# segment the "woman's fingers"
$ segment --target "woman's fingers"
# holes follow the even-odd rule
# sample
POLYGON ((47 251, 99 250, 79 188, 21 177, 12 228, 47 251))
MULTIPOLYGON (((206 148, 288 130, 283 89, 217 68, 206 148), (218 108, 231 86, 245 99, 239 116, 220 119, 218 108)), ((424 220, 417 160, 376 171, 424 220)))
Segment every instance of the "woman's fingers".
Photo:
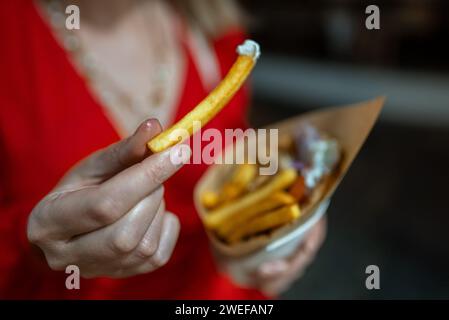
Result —
POLYGON ((256 276, 256 280, 258 284, 259 289, 268 296, 276 296, 287 288, 293 282, 296 277, 301 275, 303 271, 303 268, 295 268, 291 262, 284 259, 279 260, 271 261, 264 264, 260 267, 256 276))
POLYGON ((46 220, 46 229, 51 236, 57 238, 69 238, 76 235, 87 233, 113 223, 120 219, 123 215, 129 211, 139 202, 161 186, 163 182, 176 172, 190 157, 190 148, 186 145, 178 145, 159 154, 152 155, 141 162, 134 165, 116 175, 99 186, 85 187, 75 191, 57 192, 52 194, 48 205, 52 207, 46 220), (177 162, 171 161, 174 155, 177 162))
MULTIPOLYGON (((162 199, 164 191, 160 188, 149 196, 138 203, 134 208, 118 221, 103 228, 74 238, 67 243, 69 251, 79 256, 90 257, 99 260, 104 260, 118 258, 124 258, 138 246, 145 234, 147 230, 155 222, 155 216, 165 210, 162 199)), ((159 238, 154 240, 158 242, 159 238)))
POLYGON ((144 239, 150 240, 147 236, 157 231, 160 234, 157 238, 157 246, 151 245, 151 248, 147 246, 149 242, 142 241, 138 248, 124 259, 118 262, 119 264, 115 269, 108 271, 108 276, 115 278, 122 278, 153 271, 161 267, 167 263, 172 255, 174 249, 179 235, 180 226, 178 218, 173 214, 169 212, 163 212, 157 214, 144 239), (155 224, 159 225, 155 228, 154 228, 155 224))
POLYGON ((154 119, 142 124, 131 137, 94 154, 85 160, 63 179, 59 186, 34 208, 29 220, 27 234, 30 241, 42 247, 51 269, 61 270, 70 263, 80 266, 82 276, 90 277, 104 275, 117 276, 130 275, 157 268, 167 262, 173 252, 179 233, 179 220, 171 213, 165 214, 162 183, 177 171, 184 163, 188 162, 191 152, 187 145, 178 145, 164 152, 150 155, 145 143, 161 131, 160 123, 154 119))
POLYGON ((305 270, 313 260, 319 248, 322 244, 324 240, 326 232, 326 218, 324 217, 310 230, 303 242, 292 256, 287 259, 282 259, 266 262, 259 267, 255 275, 256 282, 257 282, 260 289, 266 294, 270 296, 276 295, 287 289, 293 282, 303 274, 305 270))
POLYGON ((327 220, 325 216, 320 219, 320 220, 311 230, 307 237, 307 239, 304 244, 304 247, 305 251, 315 254, 319 249, 323 243, 326 237, 327 231, 327 220))
MULTIPOLYGON (((111 237, 110 242, 115 252, 122 253, 127 253, 132 251, 137 247, 144 237, 148 229, 150 229, 154 225, 153 229, 157 235, 157 224, 155 220, 157 214, 161 215, 165 210, 165 204, 163 200, 163 186, 161 186, 148 196, 141 201, 124 216, 112 225, 111 226, 111 237)), ((159 236, 156 237, 156 244, 159 237, 159 236)))
POLYGON ((273 279, 264 283, 260 288, 260 289, 263 293, 269 297, 275 297, 287 290, 294 280, 294 277, 293 279, 290 275, 284 277, 273 279))
POLYGON ((163 208, 162 205, 160 209, 157 213, 153 221, 146 231, 139 244, 132 254, 129 259, 133 264, 136 260, 140 263, 143 259, 145 260, 154 255, 158 248, 159 244, 159 240, 161 236, 162 229, 165 213, 165 205, 163 208))
POLYGON ((142 160, 151 153, 145 144, 151 139, 163 131, 158 119, 148 119, 138 126, 134 134, 127 138, 96 152, 84 160, 72 170, 69 173, 59 184, 62 189, 66 185, 81 184, 85 185, 87 181, 93 184, 101 182, 128 167, 142 160))
MULTIPOLYGON (((84 267, 80 265, 80 271, 83 276, 92 277, 99 275, 107 275, 111 277, 118 278, 128 277, 134 275, 149 272, 160 268, 168 262, 176 245, 179 234, 180 226, 178 218, 172 213, 159 210, 150 227, 147 233, 151 231, 158 234, 151 237, 151 242, 155 241, 157 245, 151 245, 152 251, 144 251, 145 254, 142 253, 142 246, 139 245, 134 251, 128 254, 119 254, 114 257, 99 257, 97 256, 91 257, 92 261, 105 261, 101 264, 95 263, 84 267)), ((93 249, 98 252, 99 247, 93 249)), ((150 238, 146 237, 147 240, 150 238)))
POLYGON ((180 169, 182 165, 188 162, 191 154, 191 150, 187 145, 179 144, 163 152, 151 156, 118 174, 102 184, 99 188, 99 198, 106 197, 114 203, 114 207, 121 212, 126 212, 132 208, 135 204, 159 187, 166 180, 173 175, 176 171, 180 169), (172 161, 176 157, 176 162, 172 161))
POLYGON ((289 269, 289 264, 286 260, 282 259, 278 259, 280 260, 276 260, 263 263, 259 268, 257 272, 258 279, 263 281, 278 277, 286 273, 289 269))
POLYGON ((158 246, 156 252, 150 257, 147 260, 143 261, 136 271, 136 274, 146 273, 154 270, 159 268, 163 266, 168 262, 171 257, 177 242, 179 234, 180 229, 180 225, 179 220, 172 212, 167 212, 163 217, 163 223, 158 246))
POLYGON ((66 240, 76 235, 89 232, 99 228, 105 224, 98 221, 102 219, 105 220, 108 216, 112 214, 109 204, 105 203, 102 199, 96 198, 98 187, 86 187, 81 189, 73 191, 55 192, 48 195, 33 211, 38 211, 40 214, 31 214, 29 221, 29 225, 32 230, 40 230, 39 234, 35 236, 38 240, 66 240))

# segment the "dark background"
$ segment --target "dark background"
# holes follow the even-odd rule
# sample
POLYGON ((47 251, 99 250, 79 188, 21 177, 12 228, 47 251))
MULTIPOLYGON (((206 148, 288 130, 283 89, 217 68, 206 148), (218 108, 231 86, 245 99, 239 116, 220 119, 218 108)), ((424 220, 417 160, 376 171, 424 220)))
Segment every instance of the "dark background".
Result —
POLYGON ((253 125, 260 126, 316 108, 351 103, 386 94, 387 101, 381 117, 356 160, 334 196, 328 215, 328 234, 326 242, 308 271, 283 297, 292 298, 449 298, 449 209, 448 200, 449 168, 449 51, 445 44, 449 38, 449 1, 378 1, 374 2, 305 0, 275 1, 241 1, 250 19, 249 28, 254 38, 262 44, 263 54, 253 78, 254 98, 250 119, 253 125), (366 30, 365 25, 365 9, 368 4, 377 4, 380 9, 380 30, 366 30), (380 267, 380 290, 366 290, 365 285, 365 267, 372 264, 380 267))

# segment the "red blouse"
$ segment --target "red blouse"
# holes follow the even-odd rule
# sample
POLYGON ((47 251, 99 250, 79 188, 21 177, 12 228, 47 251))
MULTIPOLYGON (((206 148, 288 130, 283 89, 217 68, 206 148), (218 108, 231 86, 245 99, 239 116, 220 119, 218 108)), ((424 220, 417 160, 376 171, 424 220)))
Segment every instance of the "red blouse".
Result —
MULTIPOLYGON (((60 46, 30 0, 3 1, 0 11, 0 238, 0 298, 18 298, 41 299, 51 298, 110 299, 126 298, 131 299, 232 299, 263 298, 257 291, 237 288, 226 278, 218 273, 208 247, 208 241, 193 205, 192 192, 195 184, 205 169, 205 165, 187 165, 165 184, 167 209, 177 214, 181 222, 181 231, 177 246, 169 263, 157 271, 124 279, 99 278, 95 279, 81 279, 81 290, 66 290, 65 284, 66 273, 52 271, 36 258, 26 239, 26 224, 28 215, 37 202, 51 190, 66 171, 78 161, 93 152, 118 140, 119 136, 106 115, 104 107, 92 96, 85 83, 69 61, 67 54, 60 46)), ((185 45, 187 61, 185 84, 177 111, 176 119, 182 117, 207 94, 188 49, 185 45)), ((245 127, 245 107, 248 102, 247 88, 241 90, 217 118, 210 122, 209 126, 219 129, 245 127)), ((243 39, 243 32, 233 31, 213 42, 223 75, 228 70, 235 58, 235 48, 243 39)))

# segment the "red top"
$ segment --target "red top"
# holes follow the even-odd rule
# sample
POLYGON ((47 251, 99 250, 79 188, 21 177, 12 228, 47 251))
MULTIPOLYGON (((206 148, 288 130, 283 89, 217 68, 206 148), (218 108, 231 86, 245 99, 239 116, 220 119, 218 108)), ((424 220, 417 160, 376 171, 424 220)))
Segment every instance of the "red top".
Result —
MULTIPOLYGON (((83 298, 111 298, 150 299, 154 298, 191 299, 233 299, 262 298, 261 294, 253 290, 242 289, 233 285, 223 276, 218 274, 208 247, 208 241, 193 205, 192 189, 205 169, 205 165, 187 165, 166 183, 165 195, 167 209, 177 214, 181 222, 181 231, 177 246, 169 263, 155 272, 119 280, 105 278, 81 279, 81 290, 66 290, 65 284, 66 273, 52 271, 36 259, 26 239, 26 224, 28 215, 36 203, 52 189, 65 172, 79 160, 119 139, 118 133, 106 116, 105 109, 91 94, 83 80, 70 62, 66 53, 60 46, 30 0, 3 1, 0 13, 0 191, 0 298, 83 298)), ((175 119, 180 118, 207 95, 188 49, 184 49, 187 60, 185 84, 175 119)), ((208 126, 220 129, 245 127, 245 107, 248 102, 248 89, 242 89, 225 109, 208 126)), ((213 42, 223 75, 236 58, 235 46, 243 41, 243 32, 233 31, 213 42)))

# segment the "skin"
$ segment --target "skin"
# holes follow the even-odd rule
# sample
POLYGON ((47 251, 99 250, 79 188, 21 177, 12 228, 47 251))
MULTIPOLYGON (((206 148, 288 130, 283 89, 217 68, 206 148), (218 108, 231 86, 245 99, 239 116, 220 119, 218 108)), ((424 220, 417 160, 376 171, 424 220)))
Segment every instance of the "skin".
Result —
MULTIPOLYGON (((121 278, 153 271, 167 263, 175 247, 180 228, 179 220, 175 215, 165 210, 163 198, 163 182, 180 168, 167 161, 167 155, 173 148, 161 154, 151 155, 146 148, 146 142, 162 130, 158 120, 151 119, 141 124, 132 136, 91 155, 70 171, 52 191, 32 211, 28 224, 28 239, 41 249, 50 268, 62 271, 66 265, 74 264, 80 267, 81 276, 89 278, 103 276, 121 278)), ((118 75, 117 80, 130 93, 143 91, 148 83, 148 72, 151 68, 151 51, 143 48, 152 44, 146 26, 139 25, 132 12, 142 2, 127 0, 108 0, 107 5, 101 1, 75 0, 70 2, 79 6, 83 16, 82 38, 90 50, 105 58, 104 63, 112 75, 118 75), (129 61, 128 66, 116 62, 124 60, 129 61), (135 37, 126 37, 131 32, 135 37), (142 47, 137 51, 136 46, 142 47)), ((296 252, 288 259, 272 261, 261 265, 254 275, 257 289, 269 296, 275 296, 286 290, 307 268, 324 240, 326 231, 326 222, 323 218, 309 233, 296 252)))
POLYGON ((180 146, 176 146, 164 152, 153 155, 149 155, 144 143, 162 131, 158 120, 150 119, 141 124, 132 136, 95 153, 85 159, 70 171, 55 188, 33 210, 29 218, 27 233, 29 241, 39 247, 43 252, 50 268, 54 270, 64 270, 67 265, 74 264, 78 266, 83 277, 88 278, 103 276, 121 278, 152 271, 166 264, 170 258, 178 238, 180 227, 178 218, 173 214, 166 211, 163 199, 164 189, 162 184, 180 168, 190 157, 190 152, 180 153, 180 146), (170 153, 177 155, 183 160, 181 165, 174 165, 170 159, 170 153))
POLYGON ((327 222, 325 216, 311 229, 304 240, 293 255, 287 259, 281 259, 268 262, 265 263, 260 266, 255 273, 256 287, 266 295, 270 297, 274 297, 284 292, 297 280, 304 274, 307 268, 313 261, 317 252, 325 240, 327 222))
MULTIPOLYGON (((150 119, 141 124, 133 135, 102 150, 97 151, 70 170, 57 186, 34 208, 29 218, 27 233, 29 241, 41 249, 50 268, 54 270, 64 270, 67 265, 73 264, 79 266, 81 275, 86 278, 105 276, 121 278, 153 271, 165 265, 169 260, 176 244, 180 228, 179 219, 173 214, 166 211, 163 199, 163 182, 172 176, 190 157, 190 152, 180 152, 179 146, 175 146, 164 152, 152 155, 146 148, 146 142, 162 131, 161 127, 157 119, 150 119), (181 165, 174 165, 170 159, 170 153, 178 155, 183 159, 181 165)), ((326 220, 322 219, 311 230, 294 255, 287 259, 273 261, 262 264, 255 273, 256 287, 268 296, 275 296, 283 292, 296 280, 300 277, 311 262, 323 241, 326 233, 326 220)))

